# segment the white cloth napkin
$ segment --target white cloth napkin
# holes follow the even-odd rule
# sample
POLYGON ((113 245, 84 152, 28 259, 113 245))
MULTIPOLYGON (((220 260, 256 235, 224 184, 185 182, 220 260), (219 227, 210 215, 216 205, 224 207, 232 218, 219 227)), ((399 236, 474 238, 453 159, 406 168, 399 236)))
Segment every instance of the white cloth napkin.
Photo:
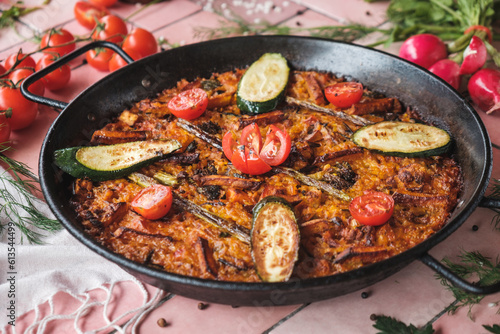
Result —
MULTIPOLYGON (((65 230, 60 231, 44 238, 45 245, 35 245, 29 244, 24 237, 24 243, 20 245, 21 233, 17 228, 14 233, 15 247, 14 267, 10 269, 8 261, 9 243, 7 230, 3 229, 0 233, 0 310, 0 333, 10 321, 8 307, 13 303, 15 307, 15 313, 17 318, 49 298, 59 291, 64 291, 76 295, 95 288, 101 287, 103 284, 132 279, 130 275, 116 265, 90 250, 78 241, 65 230)), ((40 202, 38 206, 40 210, 49 217, 54 218, 46 203, 40 202)), ((5 216, 0 218, 3 226, 9 223, 5 216)), ((9 189, 9 184, 0 184, 1 187, 9 189)), ((5 172, 0 166, 0 174, 5 172)), ((21 202, 23 197, 17 196, 21 202)), ((5 204, 1 202, 0 198, 0 206, 5 204)))

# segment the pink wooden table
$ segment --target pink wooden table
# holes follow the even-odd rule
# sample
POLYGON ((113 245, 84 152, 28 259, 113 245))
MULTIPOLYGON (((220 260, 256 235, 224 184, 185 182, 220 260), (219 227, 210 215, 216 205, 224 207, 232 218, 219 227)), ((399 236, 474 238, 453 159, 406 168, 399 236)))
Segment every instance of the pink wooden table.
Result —
MULTIPOLYGON (((305 305, 238 307, 212 304, 200 311, 198 301, 178 296, 168 295, 144 320, 139 329, 139 333, 376 333, 370 314, 392 316, 408 324, 423 326, 430 323, 437 333, 485 333, 483 325, 500 324, 499 306, 500 294, 488 296, 472 310, 471 318, 466 307, 451 316, 445 309, 455 301, 453 296, 434 276, 434 272, 420 262, 414 262, 398 273, 364 290, 328 300, 305 305), (169 325, 164 328, 158 327, 157 320, 163 317, 169 325), (368 298, 362 298, 362 292, 367 292, 368 298)), ((326 25, 340 25, 354 22, 372 26, 384 24, 387 2, 369 4, 361 0, 272 0, 235 0, 224 2, 217 0, 170 0, 151 6, 133 17, 130 24, 150 30, 157 37, 163 37, 171 43, 188 44, 201 41, 194 36, 195 27, 214 27, 227 20, 213 11, 224 13, 230 10, 252 21, 265 20, 273 24, 307 27, 326 25)), ((477 250, 494 259, 500 254, 500 232, 494 230, 490 223, 496 212, 488 209, 477 209, 458 231, 429 252, 439 260, 445 256, 455 260, 462 250, 477 250), (472 230, 474 225, 480 228, 476 231, 472 230)), ((73 14, 74 0, 53 0, 43 9, 25 16, 16 26, 22 36, 31 37, 35 31, 41 32, 53 27, 63 27, 77 35, 88 33, 75 20, 73 14)), ((58 113, 41 106, 37 121, 33 125, 12 135, 14 150, 11 156, 28 164, 35 171, 37 167, 37 154, 46 131, 58 113)), ((71 80, 67 87, 55 93, 48 92, 46 96, 68 102, 86 87, 108 74, 75 61, 71 80)), ((141 294, 134 284, 120 283, 112 301, 113 312, 120 312, 134 307, 140 303, 141 294)), ((3 29, 0 33, 0 60, 21 48, 29 52, 37 47, 33 43, 25 41, 11 30, 3 29)), ((500 178, 500 114, 488 115, 479 112, 495 145, 493 178, 500 178)), ((60 293, 54 300, 56 312, 70 312, 79 304, 71 297, 60 293)), ((60 319, 51 323, 48 333, 72 333, 72 323, 60 319)), ((113 14, 124 17, 137 10, 138 6, 119 2, 110 9, 113 14)), ((86 329, 99 328, 102 320, 91 312, 84 320, 86 329)), ((20 334, 34 316, 32 312, 18 318, 16 329, 20 334)), ((1 9, 11 6, 9 0, 0 0, 1 9)), ((40 0, 25 0, 26 5, 40 5, 40 0)), ((393 44, 388 51, 396 53, 400 44, 393 44)), ((93 296, 100 299, 101 291, 95 289, 93 296)), ((154 293, 157 289, 147 285, 148 292, 154 293)), ((7 333, 13 332, 11 328, 7 328, 7 333)), ((49 307, 44 305, 41 312, 49 307)))

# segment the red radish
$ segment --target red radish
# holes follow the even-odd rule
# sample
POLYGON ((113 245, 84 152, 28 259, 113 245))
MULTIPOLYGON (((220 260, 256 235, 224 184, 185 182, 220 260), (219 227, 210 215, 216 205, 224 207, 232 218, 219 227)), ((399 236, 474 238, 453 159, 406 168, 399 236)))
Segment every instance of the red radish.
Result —
POLYGON ((500 70, 485 68, 478 71, 469 79, 468 86, 468 90, 473 102, 488 114, 498 110, 500 110, 500 70))
POLYGON ((428 68, 441 59, 447 58, 448 54, 446 44, 438 37, 431 34, 418 34, 420 35, 415 35, 407 39, 402 45, 399 52, 399 57, 406 59, 425 68, 428 68))
POLYGON ((464 59, 460 68, 460 75, 472 74, 481 68, 485 64, 487 57, 487 51, 486 47, 484 43, 480 38, 476 36, 472 36, 471 40, 464 52, 464 59))
POLYGON ((429 71, 435 74, 450 84, 453 88, 458 89, 460 85, 460 76, 459 72, 461 67, 454 61, 449 59, 442 59, 437 62, 429 68, 429 71))

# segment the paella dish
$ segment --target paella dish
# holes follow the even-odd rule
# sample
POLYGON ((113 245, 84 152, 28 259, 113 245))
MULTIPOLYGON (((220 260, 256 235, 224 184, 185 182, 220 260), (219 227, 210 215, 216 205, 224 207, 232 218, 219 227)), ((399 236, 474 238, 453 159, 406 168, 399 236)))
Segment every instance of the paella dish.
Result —
POLYGON ((129 109, 117 112, 117 118, 93 133, 89 146, 64 148, 55 152, 54 160, 57 166, 74 177, 71 204, 86 233, 105 247, 133 261, 175 274, 213 280, 247 282, 274 282, 327 276, 352 270, 389 258, 421 243, 443 227, 457 204, 462 185, 461 169, 453 156, 453 139, 446 131, 423 121, 412 107, 403 105, 397 98, 378 94, 373 87, 363 87, 362 83, 321 71, 292 69, 282 55, 268 52, 248 66, 202 78, 184 79, 153 97, 137 102, 129 109))

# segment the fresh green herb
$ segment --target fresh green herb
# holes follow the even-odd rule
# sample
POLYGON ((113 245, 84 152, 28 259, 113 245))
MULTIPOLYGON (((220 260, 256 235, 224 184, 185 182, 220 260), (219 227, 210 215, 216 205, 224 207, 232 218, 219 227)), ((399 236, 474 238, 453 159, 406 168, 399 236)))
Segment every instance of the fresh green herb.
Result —
POLYGON ((261 35, 265 34, 280 35, 292 35, 307 32, 310 36, 326 38, 350 42, 363 37, 373 32, 378 32, 387 33, 390 31, 373 27, 367 27, 363 25, 357 24, 342 26, 320 26, 311 28, 282 26, 276 26, 264 21, 264 22, 253 24, 247 22, 243 19, 233 14, 230 22, 219 20, 219 26, 215 28, 199 27, 194 27, 194 36, 199 39, 208 40, 237 35, 261 35))
MULTIPOLYGON (((0 208, 0 215, 4 216, 7 220, 13 222, 22 233, 21 242, 25 236, 29 243, 41 244, 44 235, 42 231, 53 232, 60 230, 62 225, 56 220, 50 219, 37 208, 44 203, 36 196, 40 194, 38 187, 38 179, 25 164, 12 159, 3 154, 7 149, 3 147, 0 150, 0 161, 6 169, 0 176, 0 201, 2 205, 0 208)), ((0 232, 4 231, 5 225, 0 224, 0 232)))
POLYGON ((37 10, 42 7, 25 7, 21 1, 19 1, 8 9, 2 12, 0 18, 0 29, 7 27, 13 27, 15 23, 20 17, 37 10))
POLYGON ((435 332, 430 324, 420 329, 416 327, 412 324, 408 325, 391 317, 387 316, 376 316, 376 323, 372 326, 380 331, 376 334, 431 334, 435 332))
POLYGON ((483 325, 483 329, 484 328, 490 332, 496 334, 500 334, 500 325, 494 324, 496 325, 491 326, 485 325, 483 325))
MULTIPOLYGON (((500 200, 500 179, 493 179, 491 188, 492 190, 490 197, 500 200)), ((496 209, 491 209, 497 213, 492 219, 492 222, 491 222, 494 227, 494 229, 500 231, 500 210, 496 209)))
MULTIPOLYGON (((468 251, 463 251, 459 256, 461 263, 454 263, 445 257, 442 261, 451 270, 457 275, 463 279, 478 278, 478 285, 490 285, 500 281, 500 263, 498 260, 494 263, 487 257, 476 251, 466 252, 468 251)), ((441 280, 441 284, 445 286, 448 290, 452 292, 457 302, 451 305, 448 310, 451 314, 455 312, 460 308, 465 306, 469 307, 468 315, 470 318, 473 306, 478 304, 485 297, 481 295, 472 294, 452 285, 444 278, 438 274, 435 276, 441 280)))

